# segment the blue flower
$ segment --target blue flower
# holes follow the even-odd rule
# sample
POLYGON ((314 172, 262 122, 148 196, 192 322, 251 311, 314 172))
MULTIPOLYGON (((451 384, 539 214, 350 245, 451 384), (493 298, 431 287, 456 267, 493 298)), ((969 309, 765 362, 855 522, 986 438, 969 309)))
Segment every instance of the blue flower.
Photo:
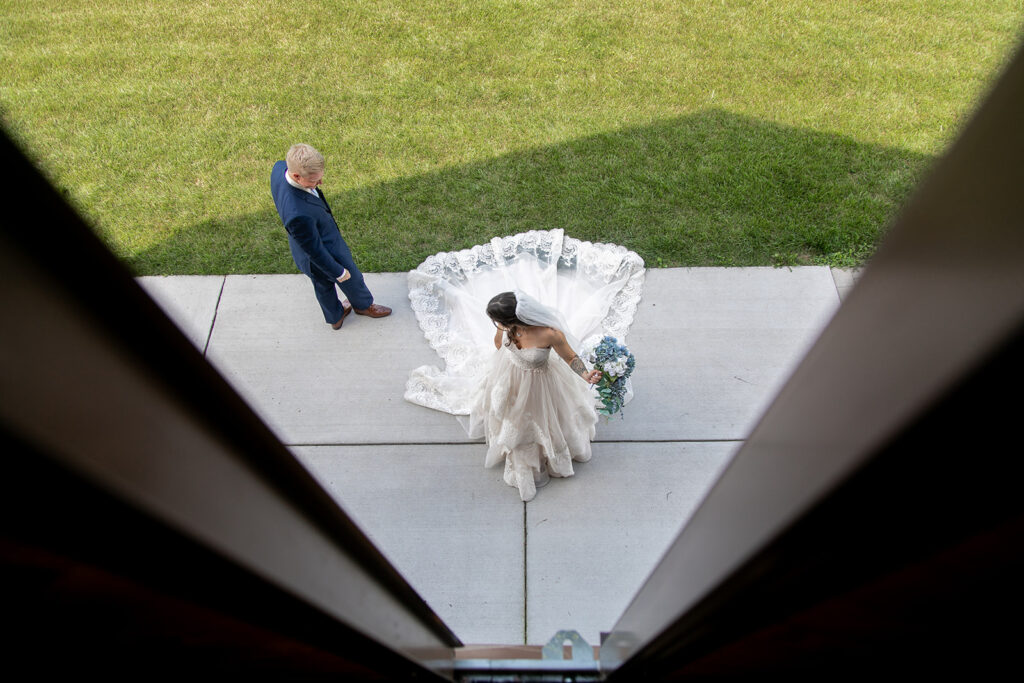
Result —
POLYGON ((620 345, 617 339, 611 336, 605 336, 598 341, 592 338, 584 348, 583 357, 592 363, 594 367, 602 372, 602 377, 595 386, 603 406, 596 411, 600 414, 610 416, 621 412, 627 389, 625 380, 631 375, 635 367, 635 358, 625 345, 620 345))

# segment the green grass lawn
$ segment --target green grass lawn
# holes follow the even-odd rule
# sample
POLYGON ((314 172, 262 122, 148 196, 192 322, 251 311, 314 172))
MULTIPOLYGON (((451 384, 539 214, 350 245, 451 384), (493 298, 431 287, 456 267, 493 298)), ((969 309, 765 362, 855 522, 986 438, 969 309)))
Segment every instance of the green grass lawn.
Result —
POLYGON ((523 230, 560 227, 579 239, 617 242, 635 250, 652 266, 810 264, 857 265, 870 256, 904 199, 953 137, 1020 42, 1023 0, 788 1, 530 0, 339 0, 316 3, 62 0, 59 4, 8 0, 0 8, 0 119, 5 128, 92 224, 105 242, 139 274, 296 272, 269 193, 269 170, 293 141, 309 142, 328 157, 325 190, 359 263, 367 271, 410 270, 426 256, 523 230))

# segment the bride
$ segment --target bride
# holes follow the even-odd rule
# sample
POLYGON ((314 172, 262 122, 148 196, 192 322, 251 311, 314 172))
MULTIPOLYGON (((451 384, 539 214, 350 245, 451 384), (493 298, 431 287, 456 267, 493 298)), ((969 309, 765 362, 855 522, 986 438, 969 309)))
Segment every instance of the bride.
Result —
POLYGON ((518 488, 523 501, 530 500, 550 476, 572 476, 572 460, 585 461, 590 458, 590 442, 595 434, 597 395, 586 382, 597 382, 598 373, 584 369, 576 353, 607 334, 624 343, 642 292, 645 265, 638 255, 618 245, 578 241, 555 229, 492 239, 488 244, 429 257, 408 276, 411 304, 425 337, 445 363, 445 367, 423 366, 411 372, 404 397, 410 402, 455 415, 472 438, 484 437, 488 445, 485 467, 505 462, 505 483, 518 488), (547 363, 552 347, 566 362, 547 363))

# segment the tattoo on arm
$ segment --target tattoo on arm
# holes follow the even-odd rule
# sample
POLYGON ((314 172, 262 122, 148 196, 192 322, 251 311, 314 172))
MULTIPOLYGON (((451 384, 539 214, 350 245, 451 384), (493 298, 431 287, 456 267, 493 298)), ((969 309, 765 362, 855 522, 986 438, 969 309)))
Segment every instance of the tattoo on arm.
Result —
POLYGON ((569 362, 570 367, 574 372, 582 377, 586 376, 587 370, 585 365, 578 355, 575 355, 569 362))

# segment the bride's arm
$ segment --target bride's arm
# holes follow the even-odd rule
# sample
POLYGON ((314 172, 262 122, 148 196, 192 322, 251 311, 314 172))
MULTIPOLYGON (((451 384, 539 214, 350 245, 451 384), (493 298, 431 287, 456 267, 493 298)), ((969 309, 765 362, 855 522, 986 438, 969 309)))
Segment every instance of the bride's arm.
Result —
POLYGON ((587 382, 591 384, 595 384, 600 380, 601 372, 597 370, 587 370, 586 366, 568 343, 564 335, 561 331, 550 328, 552 336, 551 339, 551 346, 565 362, 569 365, 572 370, 587 382))

